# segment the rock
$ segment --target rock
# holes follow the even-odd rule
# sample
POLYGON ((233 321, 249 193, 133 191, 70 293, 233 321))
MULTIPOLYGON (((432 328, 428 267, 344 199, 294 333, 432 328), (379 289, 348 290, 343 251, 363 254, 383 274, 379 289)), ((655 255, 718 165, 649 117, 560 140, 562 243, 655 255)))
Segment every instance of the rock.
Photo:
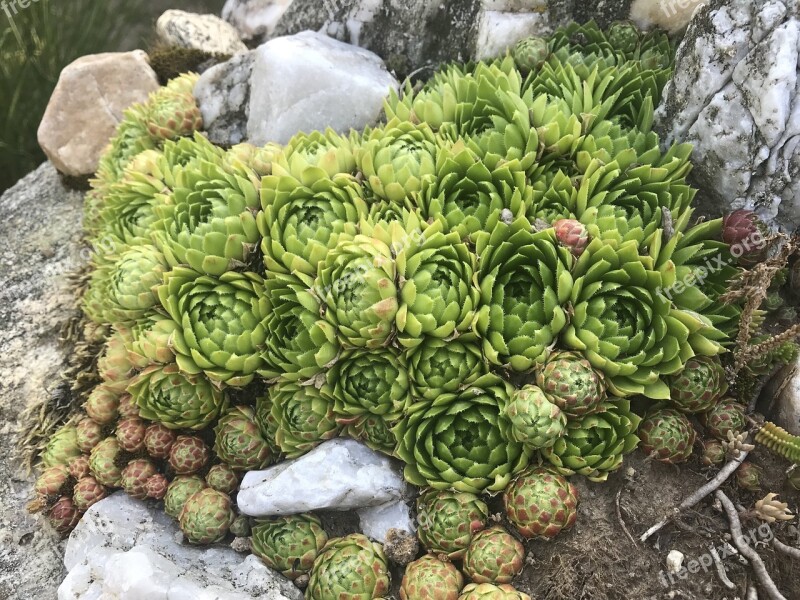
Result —
POLYGON ((293 36, 273 39, 257 49, 251 81, 251 100, 247 129, 249 142, 259 145, 271 142, 285 143, 299 131, 323 130, 329 127, 344 134, 351 129, 360 130, 377 122, 382 112, 384 99, 389 95, 390 89, 399 90, 399 83, 386 69, 380 58, 368 51, 342 43, 317 33, 304 32, 293 36))
POLYGON ((250 96, 250 84, 255 54, 248 52, 234 57, 228 61, 208 69, 200 78, 193 91, 202 113, 205 131, 210 140, 217 144, 238 144, 247 138, 247 124, 249 116, 250 96))
POLYGON ((699 10, 679 48, 675 75, 666 88, 664 100, 657 113, 657 125, 665 137, 665 142, 684 141, 694 144, 695 181, 707 195, 706 212, 718 213, 744 207, 755 209, 770 226, 793 230, 800 225, 800 180, 796 177, 800 166, 800 103, 796 102, 798 91, 798 45, 800 41, 800 6, 777 0, 754 3, 745 0, 715 0, 699 10))
POLYGON ((65 67, 60 76, 38 129, 38 141, 44 152, 60 172, 74 176, 85 176, 95 172, 101 154, 108 143, 123 115, 124 110, 134 103, 146 101, 149 93, 159 88, 157 76, 150 66, 147 54, 139 49, 131 52, 96 54, 82 57, 65 67))
POLYGON ((387 457, 370 449, 356 440, 342 438, 325 442, 302 457, 276 465, 266 470, 249 472, 244 477, 237 498, 237 504, 241 513, 255 517, 294 514, 324 509, 344 511, 384 505, 404 498, 408 490, 399 465, 387 457))
MULTIPOLYGON (((481 13, 474 56, 478 59, 492 58, 503 55, 519 41, 532 35, 544 36, 552 33, 546 0, 542 0, 535 2, 528 2, 527 12, 516 12, 492 10, 482 10, 481 13)), ((491 4, 508 4, 494 2, 491 4)))
POLYGON ((675 574, 679 573, 682 569, 685 556, 682 552, 675 550, 671 550, 668 554, 666 561, 666 564, 668 573, 675 574))
POLYGON ((69 538, 63 562, 69 573, 57 592, 60 600, 76 600, 101 598, 111 600, 133 600, 139 598, 241 600, 258 598, 262 600, 302 600, 302 593, 285 578, 269 569, 253 555, 245 557, 227 547, 200 547, 179 543, 179 527, 159 508, 151 507, 120 492, 96 504, 89 509, 69 538))
POLYGON ((357 510, 361 532, 372 539, 382 543, 386 541, 387 533, 392 529, 412 535, 416 532, 416 527, 411 517, 409 506, 402 499, 382 505, 357 510))
POLYGON ((766 400, 763 406, 759 407, 768 419, 792 434, 800 436, 800 356, 795 362, 786 366, 767 383, 761 396, 762 400, 766 400))
POLYGON ((271 35, 280 19, 292 3, 292 0, 227 0, 222 10, 222 18, 232 24, 238 31, 243 40, 262 40, 271 35))
POLYGON ((73 314, 73 297, 67 290, 66 275, 80 266, 82 195, 65 189, 54 166, 46 162, 0 196, 0 235, 5 242, 0 249, 0 381, 0 598, 17 599, 53 599, 64 574, 59 546, 59 536, 38 517, 27 514, 25 507, 33 494, 33 475, 25 472, 22 454, 22 415, 25 410, 40 406, 56 394, 63 399, 69 387, 60 377, 69 348, 58 341, 61 327, 73 314))
POLYGON ((226 21, 214 15, 189 13, 184 11, 171 9, 164 12, 156 23, 156 32, 161 41, 168 46, 199 50, 212 54, 232 55, 248 51, 246 46, 239 37, 236 28, 226 21))
POLYGON ((195 92, 210 139, 218 144, 234 144, 245 141, 260 145, 270 142, 285 143, 299 131, 323 130, 329 127, 346 134, 351 128, 359 130, 378 121, 383 109, 383 102, 390 90, 400 88, 397 80, 387 72, 381 60, 371 52, 342 43, 317 33, 305 32, 296 35, 272 40, 249 53, 238 56, 209 70, 201 76, 195 92))
POLYGON ((709 0, 634 0, 630 9, 630 17, 640 28, 649 29, 657 27, 675 33, 685 28, 689 23, 693 15, 698 8, 706 4, 709 0))
POLYGON ((384 547, 384 551, 388 559, 393 562, 403 566, 410 564, 419 555, 420 544, 416 535, 407 531, 392 528, 387 531, 385 539, 382 543, 384 547))

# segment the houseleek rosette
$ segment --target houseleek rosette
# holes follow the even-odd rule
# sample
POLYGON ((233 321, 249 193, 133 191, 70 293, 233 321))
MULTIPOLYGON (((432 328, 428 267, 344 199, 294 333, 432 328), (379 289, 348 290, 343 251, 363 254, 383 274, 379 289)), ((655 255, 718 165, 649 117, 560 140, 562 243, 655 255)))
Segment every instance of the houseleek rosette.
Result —
POLYGON ((493 374, 487 374, 478 379, 473 385, 454 394, 444 394, 433 401, 419 402, 409 409, 407 417, 399 422, 394 430, 398 441, 397 454, 406 464, 404 473, 407 480, 414 485, 476 493, 499 491, 505 488, 513 474, 527 466, 529 456, 522 444, 510 440, 510 424, 505 415, 505 406, 513 389, 509 384, 493 374))
POLYGON ((218 276, 225 272, 243 267, 249 260, 260 239, 255 217, 260 208, 256 174, 250 169, 227 169, 216 163, 204 161, 199 164, 181 170, 175 190, 154 208, 160 220, 154 224, 154 239, 172 266, 185 264, 202 273, 218 276))
POLYGON ((267 279, 265 283, 267 292, 268 308, 266 320, 266 343, 264 358, 267 364, 263 373, 268 377, 274 378, 281 377, 291 380, 307 380, 320 372, 336 358, 339 348, 334 327, 326 321, 321 319, 321 306, 317 297, 298 279, 290 275, 277 274, 267 279))
POLYGON ((362 187, 351 174, 338 174, 329 177, 320 167, 307 166, 301 171, 288 171, 278 163, 273 166, 273 174, 262 181, 261 198, 263 209, 257 220, 259 230, 264 237, 261 245, 267 270, 272 273, 293 273, 310 285, 317 273, 317 266, 336 245, 340 239, 351 238, 358 232, 358 222, 367 215, 367 207, 364 200, 362 187))
MULTIPOLYGON (((580 351, 594 367, 604 373, 610 390, 618 396, 641 394, 653 399, 669 399, 669 389, 662 378, 680 370, 688 359, 696 354, 713 355, 721 352, 721 346, 704 334, 711 324, 698 314, 674 308, 663 292, 674 283, 675 271, 674 264, 668 260, 657 268, 652 256, 640 256, 637 241, 631 240, 618 244, 594 239, 576 261, 573 271, 574 285, 571 291, 572 317, 561 335, 561 343, 568 348, 580 351)), ((651 251, 655 253, 660 244, 657 239, 651 251)))
POLYGON ((336 422, 333 410, 333 401, 324 395, 312 384, 305 385, 290 381, 281 381, 269 389, 271 418, 277 425, 275 440, 282 452, 289 459, 296 458, 310 451, 322 442, 338 436, 341 428, 336 422))
POLYGON ((176 364, 165 365, 154 365, 146 368, 133 379, 128 387, 128 391, 139 408, 139 413, 142 418, 158 422, 171 429, 189 429, 200 430, 209 426, 227 406, 226 395, 202 375, 188 375, 181 372, 176 364))
POLYGON ((371 230, 371 236, 360 234, 353 239, 341 241, 319 266, 319 273, 313 290, 324 301, 324 319, 335 328, 343 346, 377 348, 388 344, 394 331, 395 317, 398 311, 397 268, 392 249, 404 244, 407 234, 401 222, 394 222, 384 227, 380 224, 371 230))
POLYGON ((84 311, 96 323, 114 323, 129 324, 152 314, 158 303, 158 299, 154 291, 161 282, 162 276, 167 267, 164 257, 154 246, 134 246, 123 252, 114 262, 96 269, 92 275, 89 286, 84 298, 84 311))
POLYGON ((277 445, 276 438, 277 432, 279 425, 272 415, 272 401, 269 393, 265 393, 257 397, 256 402, 254 416, 255 421, 259 428, 261 436, 268 444, 272 455, 277 463, 281 453, 280 447, 277 445))
POLYGON ((302 172, 308 167, 317 167, 331 177, 337 174, 355 174, 356 168, 356 163, 353 146, 353 140, 343 136, 329 128, 324 132, 314 131, 309 134, 299 133, 293 137, 276 157, 273 166, 280 165, 291 172, 302 172))
POLYGON ((630 402, 626 400, 605 403, 604 411, 568 421, 566 433, 556 441, 552 447, 543 449, 542 454, 561 474, 570 475, 577 473, 585 476, 592 481, 602 482, 606 480, 609 473, 618 469, 622 464, 623 458, 637 447, 639 440, 636 434, 641 418, 630 410, 630 402))
POLYGON ((477 258, 455 232, 443 233, 444 221, 436 220, 431 224, 418 230, 418 235, 412 234, 396 256, 397 272, 401 282, 400 304, 396 317, 399 342, 406 347, 413 347, 422 343, 423 336, 430 336, 442 339, 449 339, 470 331, 478 304, 479 292, 473 281, 477 258))
POLYGON ((425 219, 442 217, 446 220, 448 227, 462 238, 472 237, 486 228, 492 219, 497 217, 505 210, 510 210, 513 215, 517 215, 529 205, 533 192, 526 182, 525 173, 518 162, 512 161, 494 166, 481 160, 475 152, 467 147, 462 140, 441 149, 437 158, 436 177, 424 180, 421 192, 413 197, 413 203, 421 212, 425 219))
POLYGON ((170 318, 157 313, 133 324, 128 328, 116 326, 127 354, 127 359, 130 363, 138 368, 144 368, 153 363, 166 364, 173 362, 175 356, 170 343, 173 333, 178 329, 178 325, 170 318))
POLYGON ((311 513, 295 515, 257 519, 252 529, 251 541, 253 553, 260 558, 269 568, 279 571, 286 577, 293 580, 309 573, 318 554, 329 540, 320 520, 311 513))
POLYGON ((227 272, 216 278, 182 267, 177 267, 164 275, 164 284, 158 288, 158 295, 163 306, 178 326, 171 339, 178 366, 188 374, 204 373, 219 385, 243 386, 252 381, 256 373, 265 366, 262 354, 267 337, 264 321, 269 311, 262 280, 256 273, 227 272))
POLYGON ((245 142, 235 145, 226 152, 223 162, 234 169, 242 169, 242 167, 247 167, 251 169, 260 177, 266 177, 272 173, 272 166, 275 159, 282 150, 280 145, 273 143, 269 143, 263 146, 258 147, 245 142))
POLYGON ((404 358, 393 350, 387 349, 359 350, 345 352, 326 372, 326 382, 322 388, 322 393, 333 401, 337 422, 343 425, 350 425, 370 415, 378 416, 391 423, 399 420, 410 401, 409 380, 404 358))
POLYGON ((367 600, 383 598, 390 593, 390 577, 388 563, 382 546, 369 540, 366 536, 359 534, 353 534, 340 538, 330 539, 315 560, 305 597, 309 600, 327 600, 331 598, 349 598, 353 600, 367 600))
POLYGON ((409 350, 407 354, 407 362, 413 390, 417 397, 428 400, 434 400, 439 396, 446 393, 454 393, 462 388, 472 384, 488 371, 478 340, 470 340, 465 336, 450 341, 426 336, 419 345, 409 350))
POLYGON ((370 193, 376 199, 383 200, 402 206, 412 194, 420 191, 422 179, 434 175, 438 147, 436 137, 429 125, 422 123, 418 125, 394 119, 383 127, 369 132, 365 137, 356 153, 357 164, 365 179, 365 183, 370 193))
POLYGON ((491 230, 477 235, 476 250, 480 260, 477 278, 481 293, 481 304, 475 324, 475 331, 482 337, 484 355, 490 363, 503 366, 519 372, 528 371, 545 359, 546 352, 567 324, 566 304, 572 292, 573 280, 570 271, 573 259, 568 250, 559 245, 552 229, 532 234, 527 218, 519 218, 509 224, 499 221, 491 230))
POLYGON ((361 441, 374 450, 394 457, 397 444, 392 428, 385 418, 375 415, 369 415, 361 418, 346 426, 342 431, 352 438, 361 441))
POLYGON ((272 457, 269 445, 263 438, 258 425, 255 420, 255 415, 253 407, 241 405, 233 407, 223 414, 214 430, 215 436, 214 451, 218 458, 235 470, 257 470, 266 466, 272 457))

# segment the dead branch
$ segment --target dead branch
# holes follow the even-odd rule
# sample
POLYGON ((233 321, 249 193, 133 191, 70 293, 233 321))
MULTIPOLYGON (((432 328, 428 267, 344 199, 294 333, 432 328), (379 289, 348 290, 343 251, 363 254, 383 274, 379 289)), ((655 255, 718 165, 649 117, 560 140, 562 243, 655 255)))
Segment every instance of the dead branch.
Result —
POLYGON ((773 536, 772 543, 775 549, 787 555, 796 560, 800 560, 800 549, 785 544, 773 536))
POLYGON ((716 550, 713 544, 710 547, 710 553, 716 566, 717 574, 720 580, 725 587, 731 590, 735 590, 737 586, 728 578, 726 571, 717 551, 716 550))
POLYGON ((616 495, 615 503, 616 509, 616 515, 619 523, 625 534, 635 548, 638 544, 628 529, 623 518, 621 510, 620 501, 622 490, 621 486, 616 495))

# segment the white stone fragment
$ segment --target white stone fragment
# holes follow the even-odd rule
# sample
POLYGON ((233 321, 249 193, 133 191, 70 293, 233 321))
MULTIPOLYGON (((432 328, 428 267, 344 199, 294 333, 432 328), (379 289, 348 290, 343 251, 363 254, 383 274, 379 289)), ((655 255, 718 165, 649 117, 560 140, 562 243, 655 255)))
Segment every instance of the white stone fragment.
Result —
POLYGON ((282 463, 266 470, 249 472, 245 476, 237 496, 238 509, 245 515, 257 517, 294 514, 324 509, 344 511, 378 506, 397 501, 405 497, 408 489, 398 464, 385 456, 352 439, 336 439, 324 443, 300 458, 282 463))
POLYGON ((226 547, 198 547, 176 542, 177 524, 161 511, 122 493, 118 493, 94 505, 87 511, 67 542, 64 563, 69 573, 57 592, 59 600, 253 600, 302 600, 302 595, 296 587, 280 575, 271 571, 253 555, 246 557, 226 547))
POLYGON ((312 32, 304 32, 294 35, 274 39, 256 49, 251 82, 250 107, 247 128, 249 142, 260 145, 270 142, 285 143, 297 133, 331 128, 342 133, 361 129, 376 122, 382 112, 384 100, 392 89, 399 90, 399 83, 386 69, 381 59, 371 52, 332 39, 324 35, 312 32))
POLYGON ((292 0, 227 0, 222 10, 222 18, 233 25, 239 32, 242 38, 249 40, 271 35, 280 19, 292 3, 292 0))
POLYGON ((203 52, 231 55, 247 51, 247 47, 241 40, 235 27, 215 15, 191 13, 179 10, 170 9, 164 12, 156 22, 156 32, 162 42, 169 46, 180 47, 205 51, 203 52))
POLYGON ((697 9, 706 4, 708 0, 634 0, 631 6, 630 18, 640 27, 647 29, 658 27, 671 32, 676 32, 686 27, 697 9))
POLYGON ((682 568, 685 557, 685 555, 679 551, 673 550, 669 552, 666 560, 667 570, 670 574, 676 574, 680 572, 682 568))
POLYGON ((512 49, 519 41, 532 35, 545 36, 551 33, 551 29, 545 3, 544 10, 535 10, 531 12, 513 12, 483 11, 479 19, 479 24, 475 55, 476 59, 487 59, 504 55, 508 49, 512 49))
POLYGON ((416 527, 410 513, 410 509, 405 501, 400 500, 394 502, 374 507, 364 508, 357 511, 359 518, 361 532, 370 538, 381 543, 386 542, 386 535, 390 529, 397 529, 413 535, 416 531, 416 527))

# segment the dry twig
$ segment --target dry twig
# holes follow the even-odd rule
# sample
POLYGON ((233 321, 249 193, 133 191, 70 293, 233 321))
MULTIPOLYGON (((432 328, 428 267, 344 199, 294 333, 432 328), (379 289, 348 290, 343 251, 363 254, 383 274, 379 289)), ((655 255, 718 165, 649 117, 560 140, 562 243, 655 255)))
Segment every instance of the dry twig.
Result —
POLYGON ((772 538, 772 543, 775 549, 787 555, 796 560, 800 560, 800 548, 796 548, 783 543, 775 537, 772 538))
POLYGON ((710 547, 710 553, 716 566, 717 574, 720 580, 725 587, 731 590, 735 590, 737 586, 728 578, 726 571, 717 551, 716 550, 713 544, 710 547))
POLYGON ((616 515, 619 522, 625 534, 635 548, 638 545, 635 539, 631 534, 627 527, 623 518, 621 510, 620 501, 622 490, 621 486, 616 495, 615 503, 616 509, 616 515))

